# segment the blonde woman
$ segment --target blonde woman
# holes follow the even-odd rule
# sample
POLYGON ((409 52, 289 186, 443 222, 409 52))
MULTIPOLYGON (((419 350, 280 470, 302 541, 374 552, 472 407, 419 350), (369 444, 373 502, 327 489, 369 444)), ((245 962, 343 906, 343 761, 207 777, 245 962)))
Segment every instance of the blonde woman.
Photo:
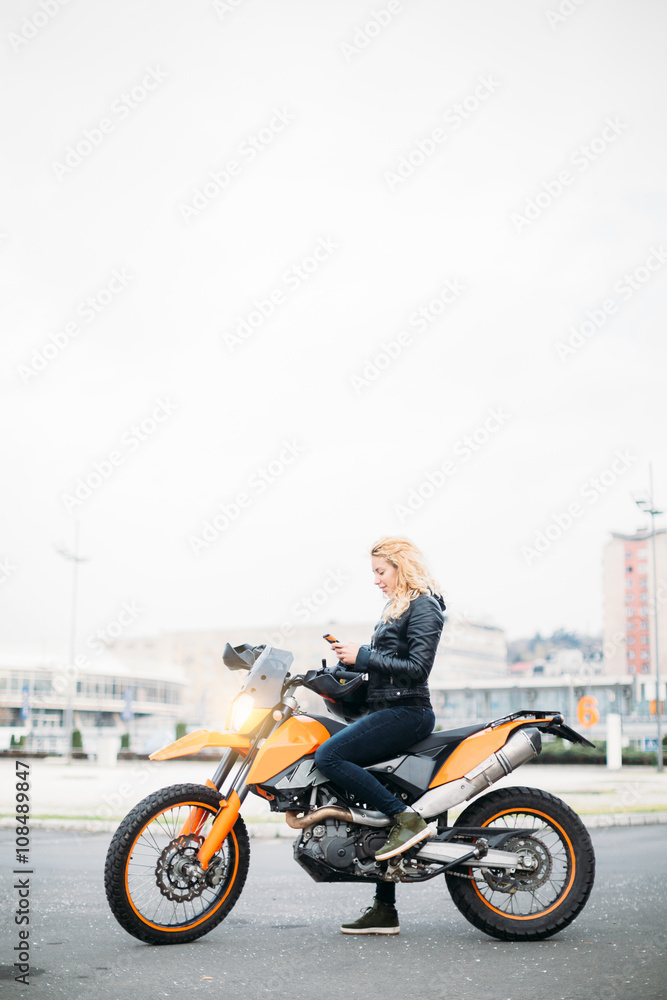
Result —
MULTIPOLYGON (((387 814, 394 820, 386 844, 375 854, 378 861, 394 857, 429 836, 429 828, 418 813, 395 796, 363 767, 387 759, 425 738, 432 732, 435 721, 427 683, 443 628, 445 604, 418 548, 405 537, 385 536, 371 548, 372 568, 376 586, 388 599, 369 645, 340 642, 332 646, 342 664, 369 675, 367 702, 370 713, 329 738, 316 752, 315 763, 322 773, 353 794, 358 800, 387 814)), ((374 902, 357 921, 340 926, 343 933, 370 934, 398 934, 399 928, 394 882, 378 882, 374 902)))

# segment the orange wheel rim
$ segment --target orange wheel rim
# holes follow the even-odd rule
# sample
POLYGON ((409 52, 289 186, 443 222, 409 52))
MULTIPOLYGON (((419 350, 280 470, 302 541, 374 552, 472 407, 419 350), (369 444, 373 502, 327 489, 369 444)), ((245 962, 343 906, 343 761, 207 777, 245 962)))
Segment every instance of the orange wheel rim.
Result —
MULTIPOLYGON (((171 927, 167 925, 154 923, 139 911, 133 901, 128 882, 130 861, 137 843, 149 826, 174 807, 170 806, 155 814, 141 829, 135 838, 128 853, 124 876, 126 897, 133 911, 143 924, 155 929, 169 933, 177 933, 192 929, 210 918, 221 907, 235 883, 239 862, 238 842, 233 828, 228 835, 233 844, 234 867, 230 877, 226 891, 213 907, 189 923, 171 927)), ((204 808, 207 813, 212 812, 211 807, 205 803, 195 802, 185 802, 178 805, 204 808)))
MULTIPOLYGON (((541 918, 553 911, 556 907, 560 906, 571 890, 576 873, 576 860, 571 841, 564 829, 553 818, 538 810, 526 809, 524 814, 539 816, 548 821, 549 825, 558 831, 567 845, 571 862, 571 868, 569 880, 554 902, 549 907, 534 914, 521 915, 508 913, 494 906, 480 891, 476 881, 472 883, 474 890, 482 902, 495 913, 510 920, 521 921, 527 921, 541 918)), ((503 816, 516 810, 506 809, 497 813, 482 824, 484 828, 503 816)))

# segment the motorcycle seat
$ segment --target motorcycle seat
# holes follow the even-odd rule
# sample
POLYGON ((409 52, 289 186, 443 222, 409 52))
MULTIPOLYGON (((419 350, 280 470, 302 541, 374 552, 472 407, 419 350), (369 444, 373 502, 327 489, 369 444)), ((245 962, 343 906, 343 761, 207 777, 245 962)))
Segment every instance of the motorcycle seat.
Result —
MULTIPOLYGON (((417 754, 432 749, 438 748, 451 743, 458 743, 469 736, 486 728, 486 723, 482 723, 451 730, 434 732, 427 737, 407 749, 402 753, 417 754)), ((321 723, 327 730, 332 735, 346 728, 346 724, 331 717, 316 715, 309 716, 321 723)))
POLYGON ((425 751, 431 749, 439 748, 447 744, 454 743, 458 743, 470 736, 486 728, 486 723, 482 723, 458 728, 451 730, 434 732, 424 739, 409 747, 405 752, 411 754, 417 754, 425 751))

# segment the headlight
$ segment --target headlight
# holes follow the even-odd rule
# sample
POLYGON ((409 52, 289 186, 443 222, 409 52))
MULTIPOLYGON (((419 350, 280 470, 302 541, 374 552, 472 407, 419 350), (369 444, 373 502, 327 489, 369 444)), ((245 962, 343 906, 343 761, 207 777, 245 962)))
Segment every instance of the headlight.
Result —
POLYGON ((246 692, 241 692, 234 700, 231 710, 231 730, 237 732, 241 729, 249 717, 254 707, 254 699, 246 692))

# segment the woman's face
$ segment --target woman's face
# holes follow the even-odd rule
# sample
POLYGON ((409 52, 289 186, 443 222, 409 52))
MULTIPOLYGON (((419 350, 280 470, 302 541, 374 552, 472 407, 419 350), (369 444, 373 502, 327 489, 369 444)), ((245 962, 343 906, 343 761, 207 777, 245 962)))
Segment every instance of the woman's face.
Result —
POLYGON ((372 559, 372 568, 375 583, 386 596, 391 596, 395 588, 397 569, 388 562, 382 557, 373 556, 372 559))

